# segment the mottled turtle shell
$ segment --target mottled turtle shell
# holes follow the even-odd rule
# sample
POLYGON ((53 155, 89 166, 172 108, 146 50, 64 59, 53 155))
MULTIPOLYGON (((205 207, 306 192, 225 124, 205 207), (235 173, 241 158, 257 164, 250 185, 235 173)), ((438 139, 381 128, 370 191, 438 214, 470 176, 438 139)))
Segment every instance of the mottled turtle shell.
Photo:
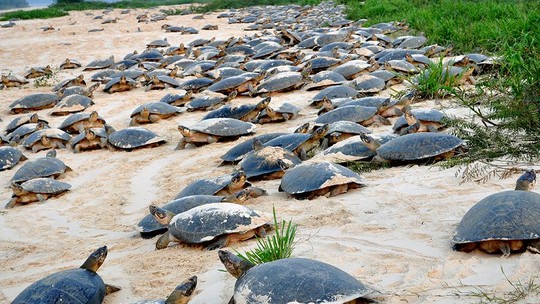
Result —
POLYGON ((256 212, 249 208, 238 204, 230 203, 212 203, 199 206, 177 215, 171 219, 168 229, 173 236, 183 242, 191 244, 202 243, 211 241, 215 238, 222 235, 236 233, 245 233, 264 225, 268 222, 256 212))
MULTIPOLYGON (((218 203, 222 201, 224 197, 223 196, 203 195, 192 195, 190 196, 182 197, 171 201, 160 208, 171 212, 175 214, 179 214, 181 213, 202 205, 212 203, 218 203)), ((163 233, 168 229, 168 225, 163 225, 158 222, 152 214, 147 214, 138 224, 138 228, 143 238, 150 238, 156 235, 163 233)))
POLYGON ((346 167, 328 162, 317 163, 303 164, 287 170, 281 181, 279 188, 279 192, 286 192, 290 194, 305 194, 317 190, 333 186, 353 183, 359 186, 362 186, 364 181, 362 177, 346 167))
POLYGON ((21 98, 16 100, 11 104, 9 106, 11 112, 16 114, 17 113, 21 113, 53 107, 58 101, 58 97, 56 94, 48 93, 38 93, 36 94, 32 94, 21 98))
POLYGON ((63 98, 60 102, 58 102, 51 112, 50 115, 64 115, 78 112, 83 111, 87 108, 95 104, 92 99, 84 95, 74 94, 63 98))
POLYGON ((463 217, 457 228, 456 234, 451 241, 455 244, 460 244, 492 240, 523 240, 540 239, 540 223, 538 219, 540 218, 540 194, 534 192, 521 190, 512 190, 508 191, 504 191, 490 195, 480 201, 471 208, 463 217))
POLYGON ((49 156, 35 159, 31 161, 26 162, 14 175, 11 180, 12 183, 20 183, 36 178, 40 178, 51 177, 55 178, 59 176, 67 171, 71 171, 71 168, 65 165, 65 163, 59 159, 55 157, 47 157, 49 156))
POLYGON ((346 85, 336 85, 323 89, 312 98, 311 103, 313 105, 323 100, 324 96, 331 100, 337 98, 355 97, 359 94, 358 91, 351 87, 346 85))
POLYGON ((239 165, 249 179, 253 179, 264 178, 269 175, 276 172, 283 171, 283 170, 278 160, 280 160, 291 166, 295 166, 301 163, 301 159, 289 150, 279 147, 266 146, 260 149, 249 152, 242 160, 239 165))
MULTIPOLYGON (((359 136, 355 136, 339 142, 330 147, 323 151, 323 158, 331 157, 331 161, 335 163, 368 159, 374 157, 377 153, 368 148, 363 142, 359 136)), ((397 135, 383 135, 381 136, 372 136, 375 138, 382 144, 383 144, 397 137, 397 135)))
POLYGON ((372 107, 356 106, 343 106, 325 113, 321 115, 315 120, 315 124, 320 124, 333 123, 339 121, 349 121, 353 122, 360 123, 369 119, 374 116, 377 112, 377 108, 372 107))
POLYGON ((36 115, 38 114, 30 114, 22 116, 21 116, 14 119, 6 126, 6 133, 10 133, 17 129, 19 127, 25 124, 34 123, 36 123, 40 121, 46 124, 48 124, 49 123, 45 120, 41 119, 36 115))
POLYGON ((44 129, 36 131, 30 134, 22 143, 23 146, 30 149, 34 144, 40 142, 42 137, 47 137, 53 139, 59 139, 65 142, 69 141, 71 137, 69 134, 60 129, 52 128, 47 128, 49 129, 44 129))
POLYGON ((14 147, 8 146, 4 146, 0 147, 0 171, 6 170, 11 168, 13 167, 21 161, 25 160, 27 159, 20 150, 14 147))
POLYGON ((84 69, 84 71, 101 69, 105 69, 110 67, 114 65, 114 57, 112 56, 106 59, 101 59, 95 60, 89 63, 84 69))
POLYGON ((203 120, 189 128, 190 130, 212 135, 220 136, 224 137, 231 136, 240 136, 249 134, 255 132, 255 125, 251 123, 241 121, 237 119, 227 118, 212 118, 203 120))
POLYGON ((32 193, 54 194, 58 194, 65 191, 69 190, 72 186, 70 184, 56 180, 53 178, 35 178, 25 182, 20 185, 25 190, 32 193))
POLYGON ((163 102, 155 102, 151 103, 147 103, 140 106, 135 109, 130 116, 131 117, 135 117, 133 116, 139 115, 144 108, 147 108, 151 114, 157 114, 166 116, 182 112, 179 108, 168 104, 163 102))
POLYGON ((268 78, 261 82, 257 88, 257 94, 267 93, 278 92, 286 91, 295 87, 302 83, 304 78, 300 72, 282 72, 272 76, 268 78))
POLYGON ((291 134, 286 134, 275 138, 264 143, 264 146, 273 147, 280 147, 290 151, 293 151, 306 141, 311 138, 312 134, 298 133, 293 133, 291 134))
MULTIPOLYGON (((76 113, 69 116, 63 121, 59 127, 59 129, 68 131, 69 132, 73 125, 77 123, 85 121, 89 119, 91 115, 91 113, 76 113)), ((100 116, 97 119, 100 124, 104 125, 105 123, 105 119, 100 116)))
POLYGON ((382 145, 376 150, 379 156, 387 160, 394 161, 409 161, 420 160, 440 155, 444 153, 449 152, 463 145, 464 141, 453 135, 441 133, 423 132, 421 133, 413 133, 398 137, 382 145))
POLYGON ((157 145, 165 143, 166 141, 153 132, 145 128, 141 127, 129 127, 112 133, 109 135, 108 140, 110 144, 117 148, 129 150, 142 147, 149 146, 157 145))
POLYGON ((267 304, 290 303, 345 303, 362 297, 372 292, 371 290, 351 275, 334 266, 314 260, 302 258, 286 258, 258 265, 250 269, 236 281, 233 298, 236 303, 262 303, 261 298, 267 304))
POLYGON ((245 73, 238 76, 234 76, 226 78, 210 85, 207 90, 215 92, 227 93, 228 91, 233 90, 259 76, 259 74, 255 73, 245 73))
MULTIPOLYGON (((214 195, 224 188, 229 185, 234 174, 229 174, 213 178, 200 179, 190 183, 174 198, 177 199, 188 196, 199 195, 214 195)), ((250 186, 251 184, 246 182, 243 188, 250 186)))
MULTIPOLYGON (((416 118, 418 120, 424 122, 431 122, 442 123, 442 121, 445 116, 442 112, 434 109, 415 109, 410 111, 416 118)), ((394 131, 398 131, 405 127, 408 127, 408 125, 404 115, 403 115, 398 118, 394 124, 393 129, 394 131)))
POLYGON ((253 142, 255 138, 263 144, 271 140, 287 133, 269 133, 267 134, 263 134, 247 140, 235 146, 229 150, 223 155, 220 158, 225 162, 235 162, 239 161, 248 153, 253 150, 253 142))

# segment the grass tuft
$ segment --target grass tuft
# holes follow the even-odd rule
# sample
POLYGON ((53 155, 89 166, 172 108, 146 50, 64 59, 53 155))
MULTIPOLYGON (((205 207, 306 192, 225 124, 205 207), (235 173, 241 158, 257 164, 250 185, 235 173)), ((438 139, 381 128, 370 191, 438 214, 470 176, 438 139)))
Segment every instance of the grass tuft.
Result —
POLYGON ((511 304, 518 303, 528 300, 528 299, 535 300, 540 295, 540 285, 536 281, 537 277, 530 277, 528 281, 524 282, 518 279, 517 282, 512 282, 506 275, 503 270, 502 272, 505 278, 511 287, 512 287, 512 291, 506 293, 502 295, 498 295, 493 292, 489 292, 482 289, 478 287, 474 287, 476 291, 471 293, 471 296, 475 297, 480 299, 480 303, 511 304))
POLYGON ((452 66, 443 63, 443 56, 437 62, 431 63, 417 75, 413 76, 409 76, 405 79, 412 84, 412 88, 417 91, 417 96, 424 98, 442 98, 454 95, 457 93, 456 88, 460 85, 467 70, 465 67, 459 74, 452 73, 452 66))

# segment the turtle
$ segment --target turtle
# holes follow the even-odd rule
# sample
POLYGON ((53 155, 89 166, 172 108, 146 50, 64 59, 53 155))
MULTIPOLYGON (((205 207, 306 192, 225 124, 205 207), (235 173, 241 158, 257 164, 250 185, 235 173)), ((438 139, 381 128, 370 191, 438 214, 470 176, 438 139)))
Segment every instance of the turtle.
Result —
POLYGON ((256 90, 256 94, 265 96, 274 94, 280 92, 284 92, 298 89, 308 82, 310 80, 309 75, 311 71, 311 66, 310 64, 300 72, 286 72, 278 73, 269 77, 265 79, 257 86, 256 90))
POLYGON ((248 153, 253 150, 253 143, 255 139, 259 141, 264 144, 268 141, 280 136, 288 133, 269 133, 267 134, 263 134, 247 140, 237 145, 230 149, 224 154, 220 157, 223 161, 222 164, 235 163, 239 161, 248 153))
POLYGON ((8 134, 14 131, 19 127, 25 124, 34 123, 42 122, 46 124, 48 124, 49 123, 45 120, 40 118, 38 114, 34 113, 32 114, 20 116, 14 119, 7 125, 5 130, 7 135, 8 134))
POLYGON ((364 74, 350 81, 350 85, 360 93, 367 94, 372 94, 377 93, 383 90, 386 84, 384 80, 375 76, 368 74, 364 74))
POLYGON ((330 146, 338 142, 349 138, 356 135, 363 134, 368 134, 372 133, 372 131, 357 123, 349 121, 337 121, 329 124, 329 128, 325 137, 328 139, 328 143, 323 144, 323 146, 330 146))
POLYGON ((0 78, 0 82, 3 86, 4 88, 15 87, 19 87, 28 83, 29 82, 25 77, 15 74, 11 73, 7 75, 2 75, 0 78))
POLYGON ((57 154, 56 150, 52 150, 48 151, 45 157, 41 157, 27 162, 17 170, 9 182, 20 184, 29 180, 36 178, 57 178, 66 172, 72 171, 72 169, 68 166, 60 159, 56 158, 57 154))
POLYGON ((58 196, 63 194, 71 188, 70 184, 64 182, 58 181, 53 178, 35 178, 19 184, 12 182, 11 187, 13 191, 12 197, 5 207, 6 209, 11 208, 18 204, 26 204, 38 201, 42 203, 50 197, 58 196))
POLYGON ((63 121, 59 127, 59 129, 63 130, 69 133, 74 134, 83 133, 85 129, 94 128, 101 128, 105 126, 105 121, 95 110, 90 113, 76 113, 69 116, 63 121))
POLYGON ((103 90, 103 91, 108 93, 110 94, 118 92, 128 91, 136 87, 138 83, 134 80, 125 76, 126 75, 121 75, 123 76, 111 78, 106 84, 103 90))
POLYGON ((60 91, 61 95, 61 97, 66 97, 68 96, 77 94, 82 95, 89 97, 93 97, 93 92, 99 87, 99 83, 95 83, 88 87, 78 86, 72 86, 64 88, 60 91))
POLYGON ((389 125, 391 124, 389 120, 377 114, 379 109, 374 107, 356 106, 340 106, 340 107, 325 113, 321 115, 315 120, 315 124, 324 124, 331 123, 339 121, 350 121, 358 123, 364 126, 369 126, 375 123, 378 123, 384 125, 389 125))
POLYGON ((252 143, 254 149, 247 154, 246 154, 239 164, 240 168, 245 172, 248 179, 253 180, 261 180, 278 179, 282 177, 284 173, 282 169, 281 162, 285 162, 289 166, 295 166, 301 163, 302 161, 298 156, 290 151, 280 147, 270 146, 264 146, 258 139, 254 139, 252 143))
POLYGON ((422 133, 413 133, 397 137, 382 145, 376 140, 369 136, 364 134, 360 135, 363 142, 372 150, 378 154, 372 161, 379 162, 401 163, 420 162, 424 162, 431 163, 451 157, 456 154, 463 152, 466 148, 463 140, 453 135, 440 133, 424 132, 422 133))
POLYGON ((49 127, 47 123, 39 121, 41 122, 35 123, 29 123, 22 125, 9 134, 9 135, 6 139, 10 142, 14 144, 19 143, 23 141, 31 134, 39 130, 48 129, 49 127))
POLYGON ((241 136, 249 135, 255 131, 255 126, 251 123, 242 121, 237 119, 227 118, 212 118, 203 120, 189 128, 185 126, 179 125, 178 129, 183 136, 180 140, 175 150, 184 149, 186 144, 190 143, 196 146, 199 146, 216 142, 221 141, 235 140, 241 136))
POLYGON ((114 65, 114 56, 111 55, 109 58, 105 59, 101 59, 95 60, 89 63, 83 70, 84 71, 91 71, 101 69, 105 69, 110 67, 114 65))
POLYGON ((81 74, 78 76, 73 78, 69 78, 62 81, 53 87, 53 92, 62 92, 65 88, 73 86, 84 86, 86 85, 86 81, 84 80, 84 76, 85 75, 81 74))
MULTIPOLYGON (((333 140, 332 136, 340 137, 339 133, 335 132, 330 137, 329 141, 334 143, 332 146, 326 149, 320 154, 316 155, 314 158, 318 160, 319 158, 336 163, 341 163, 353 161, 368 161, 378 154, 366 146, 363 142, 360 136, 353 136, 343 140, 339 138, 333 140)), ((383 144, 397 137, 396 135, 386 135, 374 135, 372 136, 382 144, 383 144)))
POLYGON ((137 60, 143 62, 158 62, 164 59, 164 58, 163 54, 159 51, 155 49, 150 49, 146 50, 140 54, 136 55, 137 56, 131 59, 137 60))
POLYGON ((170 45, 166 38, 162 39, 160 39, 154 40, 146 45, 148 49, 149 48, 160 48, 169 47, 170 45))
POLYGON ((225 105, 217 109, 210 112, 202 118, 204 120, 211 119, 224 118, 228 118, 237 119, 242 121, 249 122, 254 121, 259 114, 267 107, 272 98, 268 97, 261 100, 256 104, 243 104, 239 106, 233 107, 229 105, 225 105))
POLYGON ((9 105, 10 112, 14 114, 25 113, 53 107, 55 106, 59 99, 58 95, 50 93, 36 93, 18 99, 13 102, 9 105))
POLYGON ((328 87, 336 85, 344 84, 347 80, 340 74, 334 71, 321 71, 315 75, 311 76, 310 82, 304 87, 306 91, 317 90, 321 90, 328 87))
POLYGON ((83 151, 106 148, 108 143, 108 137, 107 128, 103 127, 104 128, 91 128, 84 130, 84 132, 72 137, 68 143, 74 153, 78 153, 83 151))
POLYGON ((137 124, 153 123, 157 122, 161 119, 165 119, 182 113, 181 109, 163 102, 153 102, 144 104, 138 107, 132 112, 131 116, 130 126, 139 125, 137 124))
MULTIPOLYGON (((287 193, 298 199, 313 199, 319 196, 335 196, 346 192, 350 189, 361 188, 364 184, 364 180, 361 176, 349 169, 340 165, 324 161, 326 162, 302 164, 286 170, 282 178, 278 191, 287 193)), ((284 164, 285 169, 288 165, 284 164)))
POLYGON ((145 91, 164 89, 168 87, 171 87, 176 88, 180 86, 180 83, 175 79, 171 77, 164 75, 153 75, 153 76, 146 78, 145 87, 146 85, 145 91))
MULTIPOLYGON (((198 206, 211 203, 225 202, 238 203, 240 204, 246 201, 249 197, 251 192, 250 188, 245 188, 227 196, 205 195, 194 195, 186 196, 170 201, 160 208, 176 214, 181 213, 198 206)), ((138 224, 137 226, 142 238, 150 238, 163 233, 167 230, 167 226, 159 223, 151 214, 147 214, 138 224)))
POLYGON ((30 134, 22 143, 25 148, 30 149, 35 153, 41 150, 48 149, 61 148, 65 148, 65 144, 70 140, 71 136, 67 133, 60 129, 54 128, 45 128, 47 129, 38 130, 30 134))
POLYGON ((322 90, 314 96, 310 102, 311 107, 320 107, 323 99, 325 97, 331 100, 336 98, 355 97, 359 94, 357 90, 347 85, 337 85, 329 87, 322 90))
POLYGON ((165 210, 154 206, 150 206, 150 211, 157 221, 168 226, 168 231, 159 238, 156 243, 156 249, 163 249, 167 247, 170 242, 179 242, 189 244, 201 244, 208 250, 213 250, 227 246, 232 243, 249 239, 256 236, 265 237, 268 220, 261 216, 255 211, 247 207, 241 205, 230 203, 211 203, 192 208, 185 212, 175 215, 171 212, 165 210))
POLYGON ((21 161, 27 160, 27 157, 18 149, 14 147, 10 146, 0 146, 0 171, 11 169, 21 161))
POLYGON ((254 87, 265 77, 265 73, 245 73, 238 76, 232 76, 216 82, 209 86, 207 90, 221 93, 225 94, 229 94, 233 91, 237 91, 238 95, 247 92, 254 93, 255 91, 254 87))
POLYGON ((252 122, 262 124, 267 123, 273 123, 287 121, 296 117, 301 109, 290 103, 283 103, 276 107, 272 107, 268 106, 260 112, 257 116, 252 122))
POLYGON ((364 303, 373 302, 363 297, 373 291, 351 275, 332 265, 311 259, 301 258, 286 258, 260 264, 256 266, 249 262, 228 251, 220 250, 218 254, 221 261, 229 273, 237 279, 234 289, 234 293, 229 303, 265 303, 269 304, 288 303, 364 303))
POLYGON ((398 100, 390 97, 372 96, 365 97, 344 102, 339 104, 339 106, 360 106, 375 107, 378 109, 377 114, 385 118, 403 115, 403 109, 410 104, 411 99, 408 94, 398 100))
POLYGON ((232 91, 229 95, 225 95, 220 93, 216 93, 211 91, 204 91, 201 95, 197 96, 187 104, 187 111, 204 110, 209 110, 214 109, 225 103, 226 103, 237 97, 237 91, 232 91))
POLYGON ((59 68, 60 70, 69 69, 76 69, 81 67, 82 65, 79 61, 74 59, 67 58, 60 64, 59 68))
POLYGON ((240 170, 233 173, 213 178, 200 179, 190 183, 174 198, 177 199, 193 195, 214 195, 219 196, 230 195, 252 185, 247 181, 247 177, 244 171, 240 170))
POLYGON ((93 304, 102 303, 104 296, 121 289, 118 287, 105 284, 102 279, 97 273, 98 270, 105 260, 108 252, 107 246, 103 246, 94 251, 79 268, 70 269, 57 272, 35 282, 26 288, 13 300, 12 304, 35 303, 84 303, 93 304))
POLYGON ((154 147, 162 144, 166 142, 165 140, 153 132, 145 128, 139 127, 130 127, 117 131, 116 131, 109 126, 106 126, 107 133, 109 134, 108 138, 109 148, 114 149, 122 149, 128 151, 132 151, 133 149, 147 147, 154 147))
POLYGON ((214 80, 206 77, 196 77, 198 78, 188 80, 184 82, 182 82, 178 88, 179 89, 188 91, 192 91, 193 93, 197 93, 202 91, 206 89, 214 83, 214 80))
POLYGON ((419 132, 437 132, 445 128, 443 121, 445 115, 441 112, 437 110, 433 109, 419 109, 411 110, 410 107, 405 107, 403 110, 404 114, 395 121, 393 128, 394 132, 403 135, 408 133, 412 130, 407 127, 414 125, 415 123, 419 124, 418 128, 414 128, 414 131, 419 132))
POLYGON ((73 94, 75 95, 70 95, 63 98, 56 104, 49 114, 55 116, 59 116, 66 115, 83 111, 89 107, 95 104, 90 97, 78 94, 73 94))
POLYGON ((264 146, 268 146, 281 147, 293 152, 301 158, 299 159, 305 160, 309 157, 309 153, 315 149, 320 147, 321 141, 327 133, 329 128, 328 123, 317 128, 314 128, 309 134, 301 133, 296 133, 288 134, 281 136, 275 138, 265 143, 264 146))
POLYGON ((192 276, 178 285, 171 293, 166 299, 154 300, 142 300, 130 303, 133 304, 187 304, 190 300, 195 290, 197 283, 197 276, 192 276))
POLYGON ((50 65, 48 65, 44 67, 33 67, 25 73, 24 77, 28 79, 33 78, 44 77, 42 76, 52 75, 53 73, 52 69, 51 69, 50 65))
POLYGON ((488 253, 503 253, 503 257, 507 257, 513 252, 521 252, 527 249, 540 254, 540 227, 538 227, 538 216, 540 216, 540 194, 530 191, 536 183, 536 173, 532 170, 528 170, 517 179, 515 190, 503 191, 487 196, 469 209, 460 222, 452 239, 453 249, 459 251, 470 252, 477 248, 488 253))

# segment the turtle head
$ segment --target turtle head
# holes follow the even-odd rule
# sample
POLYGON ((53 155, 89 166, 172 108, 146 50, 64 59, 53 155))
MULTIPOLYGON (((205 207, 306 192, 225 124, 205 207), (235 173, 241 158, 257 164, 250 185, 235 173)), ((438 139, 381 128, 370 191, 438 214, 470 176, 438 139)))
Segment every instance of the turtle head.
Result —
POLYGON ((21 185, 16 183, 12 183, 11 186, 12 190, 14 195, 19 196, 23 194, 24 194, 25 191, 21 185))
POLYGON ((322 106, 322 108, 329 111, 334 109, 334 106, 332 102, 328 97, 324 96, 321 102, 322 106))
POLYGON ((318 139, 320 139, 324 137, 327 133, 330 128, 329 124, 324 124, 324 125, 318 128, 313 131, 313 138, 318 139))
POLYGON ((378 141, 372 137, 366 134, 360 134, 360 137, 362 141, 370 150, 375 151, 380 146, 380 142, 378 141))
POLYGON ((91 112, 89 118, 90 121, 96 121, 99 117, 99 116, 98 112, 94 110, 94 111, 91 112))
POLYGON ((417 121, 407 127, 401 130, 400 135, 401 136, 413 133, 417 133, 420 128, 420 123, 417 121))
POLYGON ((99 248, 91 254, 90 255, 86 260, 80 267, 80 268, 89 270, 95 272, 96 272, 103 263, 105 260, 107 256, 108 250, 107 246, 104 246, 99 248))
POLYGON ((534 169, 530 169, 525 171, 517 180, 515 190, 520 190, 531 191, 533 187, 534 188, 536 181, 536 174, 534 169))
POLYGON ((188 128, 184 126, 179 125, 178 128, 179 132, 185 137, 190 137, 191 135, 191 130, 188 128))
POLYGON ((267 108, 270 103, 270 102, 272 99, 271 97, 267 97, 257 103, 257 109, 262 110, 267 108))
POLYGON ((254 137, 252 144, 253 151, 254 150, 259 150, 263 148, 263 144, 259 139, 255 138, 254 137))
POLYGON ((47 125, 42 121, 38 121, 37 125, 36 126, 36 130, 40 130, 45 129, 47 125))
POLYGON ((31 115, 29 119, 29 122, 32 123, 37 123, 39 121, 39 117, 37 113, 35 113, 31 115))
POLYGON ((329 138, 329 142, 330 144, 334 144, 342 140, 343 134, 340 132, 333 132, 327 137, 329 138))
POLYGON ((246 182, 247 178, 247 177, 244 171, 242 170, 241 170, 234 172, 231 178, 231 184, 235 184, 242 185, 246 182))
POLYGON ((163 225, 168 225, 171 220, 171 219, 176 215, 171 212, 156 206, 150 204, 149 209, 150 213, 153 215, 157 222, 158 222, 163 225))
POLYGON ((104 127, 107 134, 111 134, 116 131, 111 125, 105 124, 104 127))
POLYGON ((241 258, 229 251, 223 250, 218 250, 218 254, 221 261, 227 270, 230 274, 237 278, 241 277, 244 273, 255 265, 241 258))
POLYGON ((148 117, 150 113, 150 109, 149 111, 148 107, 143 107, 141 110, 141 111, 140 115, 144 117, 148 117))
POLYGON ((286 162, 286 161, 282 159, 278 159, 277 158, 276 163, 280 166, 281 170, 285 171, 295 166, 294 165, 292 162, 286 162))
POLYGON ((191 298, 196 287, 197 283, 197 276, 192 276, 177 286, 165 301, 165 304, 187 304, 191 298))
POLYGON ((96 138, 96 134, 94 130, 90 129, 89 129, 85 131, 85 138, 88 140, 92 140, 96 138))
POLYGON ((252 190, 249 188, 245 188, 231 195, 231 199, 230 202, 237 203, 242 203, 244 202, 250 197, 251 193, 252 190))
POLYGON ((309 127, 310 126, 309 123, 304 123, 304 124, 297 128, 294 132, 295 133, 304 133, 304 134, 308 133, 309 127))
POLYGON ((415 115, 410 111, 410 107, 407 106, 403 108, 403 114, 406 121, 409 126, 414 124, 418 121, 415 115))
POLYGON ((51 150, 46 153, 46 157, 56 158, 57 154, 56 149, 53 149, 51 150))

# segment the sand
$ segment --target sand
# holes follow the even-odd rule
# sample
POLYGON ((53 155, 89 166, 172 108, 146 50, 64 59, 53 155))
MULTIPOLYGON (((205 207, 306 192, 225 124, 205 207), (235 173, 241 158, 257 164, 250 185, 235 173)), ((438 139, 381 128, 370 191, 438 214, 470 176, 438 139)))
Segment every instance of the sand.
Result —
MULTIPOLYGON (((105 303, 126 303, 142 299, 165 298, 175 286, 192 275, 199 276, 197 291, 191 303, 227 303, 232 293, 235 279, 224 271, 216 252, 180 245, 157 251, 154 247, 156 239, 141 239, 135 225, 147 214, 149 204, 164 205, 191 181, 231 173, 236 167, 220 165, 219 156, 239 142, 219 143, 177 151, 173 150, 181 137, 177 124, 191 125, 200 120, 206 112, 189 112, 145 127, 165 138, 168 143, 158 147, 127 152, 93 151, 75 154, 68 150, 58 150, 58 157, 74 170, 60 178, 74 187, 67 194, 47 201, 0 211, 0 303, 9 302, 29 284, 53 272, 79 266, 93 250, 104 245, 109 246, 109 256, 98 272, 106 282, 120 286, 123 290, 106 297, 105 303)), ((462 183, 456 176, 456 169, 442 169, 436 166, 411 166, 377 170, 364 174, 366 186, 332 198, 321 197, 310 201, 297 201, 278 191, 279 180, 255 182, 255 186, 265 188, 270 195, 250 200, 245 205, 269 215, 275 205, 278 217, 298 223, 298 235, 294 256, 317 259, 339 267, 378 291, 371 297, 386 303, 474 303, 480 300, 470 294, 478 288, 500 294, 514 290, 507 280, 524 282, 539 274, 538 255, 527 253, 513 255, 508 258, 476 252, 470 254, 452 251, 450 240, 460 219, 471 206, 489 194, 513 188, 517 174, 505 180, 491 179, 486 184, 462 183)), ((158 12, 154 9, 120 14, 120 10, 111 11, 105 18, 120 17, 116 24, 103 25, 87 12, 97 16, 101 11, 71 12, 69 16, 46 20, 18 21, 16 28, 0 29, 1 72, 23 73, 31 67, 49 65, 56 67, 67 57, 77 59, 84 64, 114 55, 117 60, 135 50, 141 52, 150 41, 167 37, 172 46, 203 37, 220 39, 252 33, 242 31, 246 24, 227 24, 225 19, 217 19, 217 14, 207 14, 203 20, 192 19, 194 15, 170 16, 163 22, 137 23, 136 16, 144 12, 158 12), (201 31, 196 35, 167 34, 160 27, 164 24, 200 27, 208 23, 219 24, 220 31, 201 31), (49 25, 57 30, 44 32, 39 28, 49 25), (104 28, 102 32, 88 33, 93 28, 104 28)), ((88 110, 95 110, 117 129, 128 127, 130 113, 140 104, 157 100, 174 89, 145 92, 143 88, 111 95, 102 92, 102 87, 95 92, 95 105, 88 110)), ((317 110, 309 107, 307 102, 316 92, 299 91, 273 96, 273 103, 290 102, 302 108, 299 117, 280 124, 257 125, 257 134, 290 131, 316 117, 317 110)), ((16 116, 9 113, 8 105, 16 99, 32 93, 48 92, 53 88, 30 86, 0 91, 0 130, 16 116)), ((447 113, 467 114, 450 101, 426 101, 412 106, 446 109, 447 113)), ((7 202, 11 195, 8 182, 19 166, 0 173, 0 199, 7 202)), ((49 110, 40 110, 39 115, 47 118, 52 126, 58 126, 65 118, 48 116, 49 110)), ((58 72, 56 81, 76 76, 82 72, 78 69, 58 72)), ((255 247, 255 240, 232 245, 232 249, 243 251, 255 247)), ((233 105, 261 100, 242 97, 234 100, 233 105)), ((46 151, 35 153, 24 151, 30 159, 44 156, 46 151)), ((374 128, 375 133, 391 132, 390 126, 374 128)), ((540 298, 529 298, 528 303, 540 303, 540 298)), ((87 80, 93 72, 83 72, 87 80)))

